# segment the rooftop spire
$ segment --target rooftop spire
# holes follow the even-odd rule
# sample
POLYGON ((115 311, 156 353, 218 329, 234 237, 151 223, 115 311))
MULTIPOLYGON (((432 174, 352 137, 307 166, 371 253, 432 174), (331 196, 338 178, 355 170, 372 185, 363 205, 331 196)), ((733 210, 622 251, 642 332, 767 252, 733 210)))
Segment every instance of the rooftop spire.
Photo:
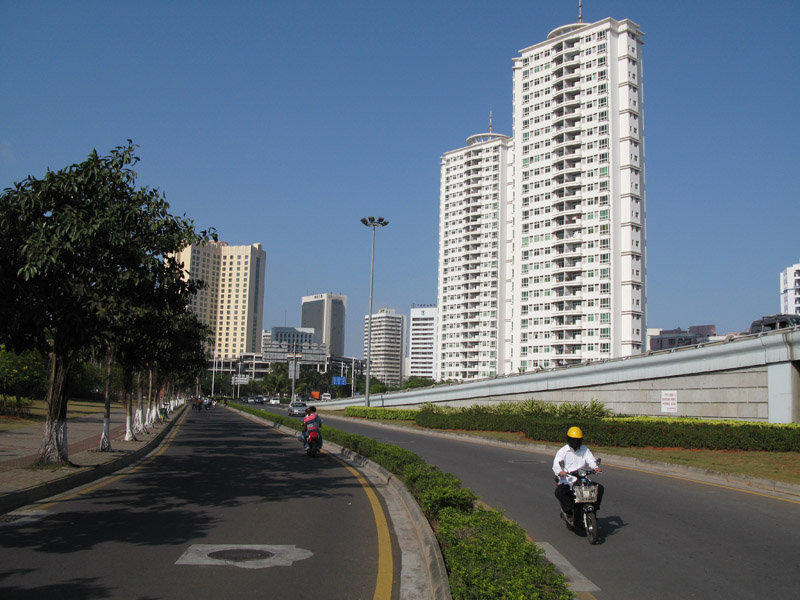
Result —
POLYGON ((492 107, 490 107, 489 124, 488 132, 491 133, 493 133, 492 112, 492 107))
POLYGON ((579 9, 578 22, 580 23, 584 22, 582 20, 582 0, 579 0, 578 5, 579 3, 579 9))

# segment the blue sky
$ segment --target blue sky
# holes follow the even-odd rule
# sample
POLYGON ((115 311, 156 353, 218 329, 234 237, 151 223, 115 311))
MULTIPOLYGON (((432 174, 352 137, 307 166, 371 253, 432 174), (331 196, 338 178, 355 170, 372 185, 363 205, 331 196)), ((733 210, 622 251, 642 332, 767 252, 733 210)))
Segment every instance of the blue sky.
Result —
MULTIPOLYGON (((348 295, 346 354, 361 356, 361 329, 369 298, 370 231, 358 221, 366 215, 384 216, 391 224, 377 232, 374 308, 390 307, 407 314, 412 303, 435 303, 438 237, 439 159, 444 152, 464 146, 467 136, 486 131, 491 107, 495 131, 512 135, 512 58, 559 26, 577 21, 577 1, 419 1, 127 2, 0 1, 0 187, 81 161, 93 148, 104 154, 130 137, 139 147, 138 184, 161 188, 175 213, 189 215, 200 229, 213 226, 229 244, 262 243, 267 253, 265 327, 300 324, 300 296, 328 291, 348 295)), ((755 317, 779 311, 778 272, 800 260, 799 204, 796 184, 800 130, 800 53, 797 49, 800 2, 786 0, 706 2, 678 0, 663 2, 583 0, 584 21, 631 18, 645 30, 644 87, 648 263, 648 326, 669 328, 716 323, 719 333, 744 330, 755 317)))

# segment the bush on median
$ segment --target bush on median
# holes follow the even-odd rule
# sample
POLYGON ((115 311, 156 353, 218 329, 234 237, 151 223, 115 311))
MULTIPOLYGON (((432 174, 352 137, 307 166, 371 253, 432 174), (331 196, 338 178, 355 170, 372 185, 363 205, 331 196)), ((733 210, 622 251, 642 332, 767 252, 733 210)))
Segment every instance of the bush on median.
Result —
POLYGON ((503 403, 495 406, 474 406, 457 409, 427 405, 417 413, 416 424, 426 428, 480 431, 521 432, 531 440, 562 443, 568 428, 576 424, 583 429, 588 443, 604 446, 629 447, 675 447, 697 449, 800 452, 800 424, 779 424, 666 417, 605 417, 600 403, 593 408, 589 404, 583 414, 572 407, 573 416, 543 412, 533 414, 529 411, 503 406, 523 403, 503 403))

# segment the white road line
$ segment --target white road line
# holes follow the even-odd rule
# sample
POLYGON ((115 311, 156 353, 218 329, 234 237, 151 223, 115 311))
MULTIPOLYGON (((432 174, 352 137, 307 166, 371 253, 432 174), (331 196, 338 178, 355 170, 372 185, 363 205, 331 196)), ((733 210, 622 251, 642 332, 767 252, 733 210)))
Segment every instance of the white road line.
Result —
POLYGON ((550 544, 546 542, 535 542, 545 550, 545 556, 565 577, 573 592, 594 592, 601 590, 594 584, 584 576, 561 554, 550 544))

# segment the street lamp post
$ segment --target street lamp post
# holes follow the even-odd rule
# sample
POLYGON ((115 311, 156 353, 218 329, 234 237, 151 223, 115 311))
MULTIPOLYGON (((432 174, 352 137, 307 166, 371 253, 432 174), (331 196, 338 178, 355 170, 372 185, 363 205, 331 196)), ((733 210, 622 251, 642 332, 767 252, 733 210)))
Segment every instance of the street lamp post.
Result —
POLYGON ((379 227, 387 226, 390 222, 381 217, 376 218, 372 216, 361 219, 362 224, 372 229, 372 243, 371 258, 370 281, 369 307, 368 318, 368 331, 366 365, 365 404, 366 408, 370 406, 370 379, 371 357, 371 332, 373 296, 374 264, 375 230, 379 227))

